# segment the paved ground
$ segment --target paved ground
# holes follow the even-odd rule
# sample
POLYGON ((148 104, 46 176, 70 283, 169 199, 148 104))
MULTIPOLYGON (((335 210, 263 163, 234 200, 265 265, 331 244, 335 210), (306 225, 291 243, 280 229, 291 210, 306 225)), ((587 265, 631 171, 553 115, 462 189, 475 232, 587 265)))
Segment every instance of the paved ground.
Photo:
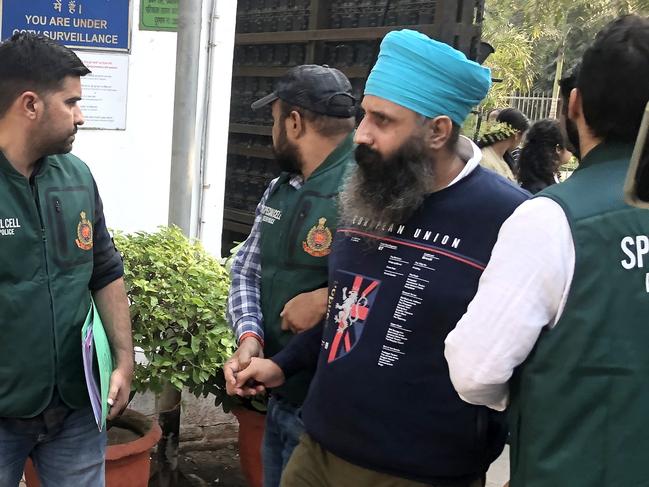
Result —
MULTIPOLYGON (((183 477, 178 487, 209 487, 213 486, 236 487, 248 487, 239 469, 239 458, 236 447, 233 445, 214 451, 190 452, 181 455, 179 464, 183 477)), ((509 478, 508 446, 503 453, 491 467, 487 476, 487 487, 502 487, 509 478)), ((20 487, 26 487, 25 483, 21 480, 20 487)))
POLYGON ((241 473, 239 462, 239 457, 235 446, 214 451, 192 452, 181 455, 179 466, 185 480, 179 487, 210 487, 214 486, 233 487, 249 487, 241 473))
MULTIPOLYGON (((185 478, 179 487, 210 487, 219 485, 226 487, 248 487, 241 474, 238 462, 239 458, 235 446, 215 451, 193 452, 181 455, 180 468, 185 478)), ((487 487, 502 487, 509 480, 509 473, 508 446, 505 451, 492 465, 487 476, 487 487)))

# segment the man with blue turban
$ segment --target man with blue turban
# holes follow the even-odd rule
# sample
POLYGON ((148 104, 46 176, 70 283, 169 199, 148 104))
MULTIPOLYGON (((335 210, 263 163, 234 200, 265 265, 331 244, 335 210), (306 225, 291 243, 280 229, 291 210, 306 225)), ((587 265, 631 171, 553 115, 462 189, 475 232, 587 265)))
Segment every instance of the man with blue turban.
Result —
POLYGON ((366 115, 355 133, 357 166, 352 170, 341 196, 341 222, 335 234, 329 265, 328 313, 323 326, 298 334, 284 350, 268 360, 255 359, 236 378, 240 394, 247 395, 278 384, 302 368, 317 361, 318 367, 302 410, 306 432, 283 473, 283 487, 411 487, 427 485, 462 487, 482 487, 487 466, 502 452, 506 431, 501 413, 463 402, 452 387, 443 353, 443 340, 462 316, 475 293, 501 225, 528 194, 480 166, 480 150, 468 139, 459 135, 461 125, 471 109, 483 99, 490 86, 490 72, 451 47, 415 31, 405 30, 388 34, 382 42, 379 58, 367 81, 363 104, 366 115))

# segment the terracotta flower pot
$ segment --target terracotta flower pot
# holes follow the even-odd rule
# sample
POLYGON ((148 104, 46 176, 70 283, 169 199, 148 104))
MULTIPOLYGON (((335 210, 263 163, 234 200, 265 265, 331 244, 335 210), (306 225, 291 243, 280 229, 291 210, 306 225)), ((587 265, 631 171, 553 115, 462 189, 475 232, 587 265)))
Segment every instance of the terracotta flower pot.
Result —
POLYGON ((108 434, 111 439, 111 430, 118 428, 130 431, 138 435, 138 438, 128 442, 109 445, 106 452, 106 487, 147 487, 150 474, 150 451, 160 439, 162 433, 157 421, 152 420, 141 414, 131 410, 126 410, 122 416, 111 423, 113 427, 108 434))
POLYGON ((263 481, 263 472, 261 452, 265 420, 265 415, 245 408, 237 408, 231 411, 237 418, 239 423, 238 442, 241 470, 250 487, 262 487, 263 481))
MULTIPOLYGON (((112 428, 108 431, 109 443, 106 452, 106 487, 147 487, 150 473, 150 450, 159 440, 161 436, 161 430, 158 423, 141 414, 131 410, 126 410, 123 415, 112 423, 112 428), (119 431, 128 431, 135 439, 123 443, 111 444, 115 441, 114 436, 119 436, 119 431)), ((41 487, 31 460, 28 460, 25 467, 26 482, 28 487, 41 487)))

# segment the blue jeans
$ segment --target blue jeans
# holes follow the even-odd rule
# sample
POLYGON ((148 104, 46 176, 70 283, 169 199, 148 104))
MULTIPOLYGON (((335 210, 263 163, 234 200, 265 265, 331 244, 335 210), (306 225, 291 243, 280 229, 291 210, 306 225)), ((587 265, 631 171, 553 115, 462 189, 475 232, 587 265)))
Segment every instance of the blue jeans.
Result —
POLYGON ((90 407, 79 410, 69 409, 56 394, 51 404, 38 416, 28 419, 0 418, 0 487, 17 487, 22 476, 23 469, 27 458, 31 457, 43 487, 103 487, 105 482, 104 465, 104 457, 106 442, 106 432, 99 432, 90 407))
POLYGON ((262 449, 264 483, 264 487, 279 487, 282 472, 289 460, 294 449, 298 444, 301 436, 304 432, 304 427, 300 415, 301 408, 292 405, 275 397, 271 396, 268 403, 262 449))

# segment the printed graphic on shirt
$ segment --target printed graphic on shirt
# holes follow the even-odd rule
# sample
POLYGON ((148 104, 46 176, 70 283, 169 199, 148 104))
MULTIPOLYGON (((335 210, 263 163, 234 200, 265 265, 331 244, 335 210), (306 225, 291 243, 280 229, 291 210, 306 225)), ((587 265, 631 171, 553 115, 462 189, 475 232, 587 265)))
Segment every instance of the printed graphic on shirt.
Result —
POLYGON ((462 239, 434 229, 423 228, 412 225, 407 225, 391 222, 377 222, 361 216, 355 216, 352 221, 352 225, 358 230, 373 232, 380 232, 404 238, 409 238, 421 241, 427 243, 454 249, 458 249, 461 245, 462 239))
POLYGON ((333 238, 331 231, 326 225, 327 218, 320 218, 317 225, 311 228, 307 235, 306 241, 303 241, 303 250, 310 255, 317 257, 323 257, 329 255, 331 251, 331 246, 333 238))
MULTIPOLYGON (((455 305, 445 300, 447 294, 452 297, 454 293, 443 285, 450 275, 474 283, 485 267, 485 263, 458 251, 463 239, 441 231, 419 228, 412 225, 387 224, 384 229, 378 228, 381 233, 375 233, 375 225, 363 219, 357 219, 355 225, 338 229, 336 233, 344 235, 345 243, 340 246, 359 256, 365 255, 364 262, 371 262, 375 281, 381 283, 382 289, 381 296, 374 304, 376 311, 370 322, 364 319, 361 326, 371 326, 373 336, 379 329, 383 340, 377 343, 377 367, 394 367, 404 360, 416 339, 426 336, 426 331, 418 328, 425 316, 433 316, 440 306, 455 305)), ((341 345, 335 346, 336 339, 344 344, 347 323, 341 323, 342 318, 351 314, 348 310, 361 298, 360 294, 341 293, 337 291, 334 297, 330 296, 328 323, 338 327, 335 337, 330 344, 324 343, 328 356, 328 362, 339 358, 341 345), (339 314, 333 316, 335 309, 339 314)), ((337 274, 332 288, 349 287, 337 274)), ((354 271, 354 259, 347 263, 346 272, 354 271)), ((361 301, 359 305, 359 316, 365 303, 361 301)), ((364 281, 362 290, 370 284, 364 281)))
POLYGON ((19 219, 14 217, 15 218, 0 218, 0 237, 14 236, 21 227, 19 219))
POLYGON ((324 347, 327 352, 327 364, 347 355, 359 341, 363 333, 364 327, 381 285, 381 281, 368 277, 343 271, 336 271, 335 285, 331 288, 329 313, 332 314, 333 321, 336 327, 334 335, 330 342, 325 342, 324 347))
MULTIPOLYGON (((432 233, 430 230, 425 232, 418 228, 412 230, 403 225, 399 225, 393 234, 379 236, 370 232, 367 232, 357 228, 341 228, 336 231, 341 232, 346 234, 357 241, 368 238, 378 240, 379 251, 385 248, 391 248, 391 244, 395 244, 420 250, 427 251, 421 259, 430 260, 432 255, 444 256, 483 271, 487 264, 471 258, 453 250, 458 247, 461 242, 461 238, 453 238, 448 235, 444 235, 440 241, 440 245, 431 245, 429 237, 432 233), (448 245, 450 249, 443 248, 448 245)), ((435 238, 442 234, 437 233, 435 238)))
POLYGON ((266 205, 263 205, 260 210, 262 217, 262 221, 266 223, 273 224, 281 219, 282 215, 282 211, 271 207, 266 205))
MULTIPOLYGON (((645 235, 639 235, 635 236, 626 236, 621 240, 620 245, 622 251, 625 255, 624 259, 620 261, 622 266, 625 270, 642 269, 649 266, 649 236, 645 235)), ((644 284, 646 292, 649 293, 649 271, 645 276, 645 280, 644 284)))
POLYGON ((86 213, 82 211, 80 214, 80 221, 77 227, 77 238, 75 242, 78 247, 83 250, 88 250, 92 249, 93 245, 93 230, 91 222, 86 218, 86 213))

